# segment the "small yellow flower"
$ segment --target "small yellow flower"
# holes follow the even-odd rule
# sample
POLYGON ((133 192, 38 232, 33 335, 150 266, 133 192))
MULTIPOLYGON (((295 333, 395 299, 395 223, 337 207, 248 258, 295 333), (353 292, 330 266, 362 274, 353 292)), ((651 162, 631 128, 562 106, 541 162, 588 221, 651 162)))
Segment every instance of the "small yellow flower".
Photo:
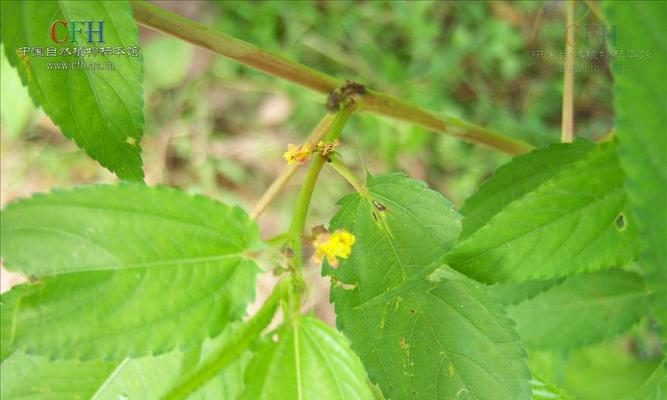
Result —
POLYGON ((319 264, 325 256, 330 266, 334 268, 338 266, 338 258, 346 259, 350 254, 356 239, 354 235, 344 230, 338 230, 332 234, 324 233, 318 234, 313 243, 315 248, 315 253, 314 258, 319 264))
POLYGON ((297 162, 303 164, 313 151, 313 144, 309 142, 302 145, 289 144, 288 149, 283 156, 286 161, 290 164, 297 162))

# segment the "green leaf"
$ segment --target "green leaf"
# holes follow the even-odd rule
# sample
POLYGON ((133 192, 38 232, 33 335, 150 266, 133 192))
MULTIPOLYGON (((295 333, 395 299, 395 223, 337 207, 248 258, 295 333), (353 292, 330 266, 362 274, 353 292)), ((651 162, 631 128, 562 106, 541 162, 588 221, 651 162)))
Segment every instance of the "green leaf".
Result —
POLYGON ((518 156, 496 170, 491 178, 484 182, 475 194, 467 199, 460 211, 465 216, 459 240, 463 240, 482 227, 495 215, 499 213, 512 202, 526 195, 548 180, 552 179, 559 173, 573 164, 586 158, 595 146, 590 140, 579 139, 571 144, 553 144, 545 148, 536 150, 527 154, 518 156))
POLYGON ((559 283, 563 281, 563 277, 558 279, 540 280, 521 282, 510 282, 491 285, 487 286, 487 291, 496 302, 503 306, 511 306, 532 298, 559 283))
POLYGON ((245 254, 258 240, 257 226, 242 211, 199 196, 190 196, 173 189, 132 184, 118 186, 95 186, 55 192, 12 203, 2 212, 1 231, 2 236, 1 251, 6 267, 31 277, 33 282, 18 286, 1 296, 2 350, 3 358, 16 349, 58 358, 86 358, 95 357, 120 358, 165 352, 176 347, 190 347, 201 344, 205 337, 217 335, 229 321, 240 317, 253 297, 257 267, 245 254))
POLYGON ((662 362, 646 380, 641 385, 626 396, 623 400, 664 400, 667 396, 667 360, 663 359, 662 362))
MULTIPOLYGON (((460 242, 446 257, 448 264, 467 275, 486 283, 535 280, 546 279, 605 268, 624 263, 634 256, 636 234, 633 220, 623 213, 625 202, 623 187, 623 174, 619 166, 614 143, 607 143, 589 152, 585 158, 572 164, 510 203, 488 220, 485 225, 460 242)), ((562 147, 556 147, 556 151, 562 151, 562 147)))
POLYGON ((548 382, 541 378, 533 376, 530 382, 531 394, 531 400, 574 400, 574 398, 562 389, 548 382))
MULTIPOLYGON (((660 365, 660 361, 641 359, 628 345, 628 337, 623 339, 564 352, 530 351, 530 358, 531 370, 570 393, 578 400, 612 400, 623 399, 650 381, 651 376, 660 365)), ((649 397, 641 400, 655 400, 649 397)))
POLYGON ((20 78, 15 70, 10 65, 3 50, 3 46, 0 46, 0 61, 1 65, 0 72, 0 103, 2 106, 0 109, 0 120, 3 130, 9 137, 17 137, 25 127, 30 119, 31 115, 35 110, 27 90, 22 86, 20 78))
POLYGON ((617 32, 616 42, 611 44, 619 51, 641 50, 649 53, 650 57, 640 59, 614 58, 614 91, 615 129, 620 145, 619 153, 621 164, 627 176, 625 182, 633 213, 637 220, 642 246, 642 261, 648 274, 647 283, 654 293, 653 300, 654 315, 662 326, 662 339, 667 347, 667 192, 667 98, 667 36, 664 30, 664 23, 667 16, 667 2, 606 2, 605 10, 609 21, 617 32))
POLYGON ((507 309, 508 315, 516 322, 516 329, 525 345, 532 348, 559 349, 578 347, 600 341, 625 331, 642 318, 648 311, 647 294, 642 277, 637 274, 616 269, 611 269, 592 273, 571 277, 528 300, 507 309))
POLYGON ((1 363, 0 370, 2 377, 2 385, 0 385, 0 397, 4 400, 33 399, 66 400, 80 398, 91 399, 101 386, 101 382, 105 382, 113 373, 120 362, 104 361, 98 360, 86 362, 75 360, 67 360, 49 361, 47 357, 27 355, 21 352, 16 352, 1 363))
MULTIPOLYGON (((72 360, 50 360, 46 357, 16 352, 3 362, 0 367, 4 383, 0 387, 0 396, 6 400, 33 398, 56 400, 61 399, 65 400, 86 398, 98 400, 137 399, 146 399, 159 398, 166 394, 172 382, 177 380, 181 370, 193 368, 199 363, 198 358, 192 358, 193 354, 202 352, 203 356, 220 343, 220 338, 205 341, 203 353, 200 348, 186 352, 174 351, 158 356, 147 356, 139 358, 128 358, 118 361, 92 360, 88 361, 72 360)), ((243 388, 242 375, 248 360, 247 355, 236 360, 206 385, 187 398, 192 399, 235 399, 243 388)))
POLYGON ((343 335, 313 317, 301 317, 285 323, 276 333, 278 339, 265 341, 257 350, 246 371, 245 380, 246 389, 240 400, 300 399, 325 400, 333 399, 344 400, 363 399, 370 400, 374 398, 366 379, 363 367, 357 356, 349 347, 349 343, 343 335))
POLYGON ((529 398, 528 372, 523 363, 523 352, 508 320, 497 305, 491 301, 480 285, 445 267, 434 272, 437 260, 452 246, 460 228, 460 217, 445 198, 418 182, 397 174, 368 178, 368 194, 348 196, 341 200, 341 208, 331 223, 331 230, 346 229, 357 237, 349 257, 335 270, 325 266, 325 272, 332 277, 331 299, 335 304, 338 327, 351 339, 353 348, 360 356, 372 381, 378 384, 387 399, 449 399, 454 397, 481 399, 511 398, 519 400, 529 398))
MULTIPOLYGON (((89 54, 81 58, 71 55, 47 56, 47 48, 55 48, 58 53, 64 48, 87 47, 91 48, 110 47, 138 47, 138 32, 128 1, 2 1, 2 37, 9 63, 17 69, 24 85, 28 87, 31 96, 60 128, 65 136, 71 138, 93 158, 123 179, 141 180, 143 176, 139 142, 143 132, 143 103, 141 79, 141 56, 89 54), (75 42, 54 43, 49 34, 52 23, 58 20, 80 20, 103 21, 103 38, 106 43, 97 43, 98 37, 93 33, 95 43, 87 43, 87 26, 83 24, 82 33, 75 36, 75 42), (107 69, 77 68, 55 70, 49 66, 82 62, 87 64, 100 63, 107 69), (44 56, 20 55, 19 48, 42 48, 44 56), (108 69, 109 62, 113 63, 113 69, 108 69)), ((63 40, 66 30, 59 23, 57 27, 57 39, 63 40)), ((95 30, 99 27, 95 24, 91 27, 95 30)))

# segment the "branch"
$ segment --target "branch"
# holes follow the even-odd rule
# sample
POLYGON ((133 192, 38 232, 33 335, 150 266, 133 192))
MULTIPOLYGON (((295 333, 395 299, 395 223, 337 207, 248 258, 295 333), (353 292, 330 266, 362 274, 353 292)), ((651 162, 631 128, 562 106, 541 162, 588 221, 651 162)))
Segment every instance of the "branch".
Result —
MULTIPOLYGON (((215 31, 205 26, 141 0, 130 0, 134 15, 138 23, 149 28, 166 33, 229 58, 245 65, 298 84, 324 94, 328 94, 343 85, 342 81, 308 67, 262 49, 249 43, 215 31)), ((479 144, 514 155, 530 151, 532 147, 474 124, 449 117, 441 117, 393 97, 369 90, 361 100, 362 109, 396 119, 415 123, 439 133, 451 134, 466 141, 479 144)))

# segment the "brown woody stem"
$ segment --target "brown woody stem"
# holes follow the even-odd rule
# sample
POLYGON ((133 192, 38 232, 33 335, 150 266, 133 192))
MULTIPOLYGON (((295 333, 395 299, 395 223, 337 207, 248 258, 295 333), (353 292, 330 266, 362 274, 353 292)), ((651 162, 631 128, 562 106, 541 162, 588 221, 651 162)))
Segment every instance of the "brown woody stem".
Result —
MULTIPOLYGON (((261 49, 256 46, 238 39, 215 31, 205 26, 141 0, 130 0, 134 15, 138 23, 149 28, 169 34, 234 60, 240 63, 322 93, 328 94, 343 85, 342 81, 303 65, 261 49)), ((442 117, 390 96, 374 91, 367 91, 360 101, 360 109, 387 116, 396 119, 415 123, 433 131, 452 135, 466 141, 479 144, 513 155, 523 153, 533 149, 529 145, 494 132, 478 125, 450 117, 442 117)))

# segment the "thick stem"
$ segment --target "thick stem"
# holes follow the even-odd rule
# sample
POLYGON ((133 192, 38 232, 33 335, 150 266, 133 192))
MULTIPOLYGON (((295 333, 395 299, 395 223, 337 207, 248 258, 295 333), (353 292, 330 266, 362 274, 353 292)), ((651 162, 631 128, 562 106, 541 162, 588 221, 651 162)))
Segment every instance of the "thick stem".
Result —
POLYGON ((227 57, 243 64, 248 65, 272 75, 278 76, 314 90, 327 93, 342 85, 342 83, 334 78, 307 67, 261 49, 251 44, 233 37, 217 32, 205 26, 151 4, 142 0, 132 0, 130 3, 132 7, 134 18, 142 25, 180 38, 191 43, 227 57))
MULTIPOLYGON (((169 34, 227 57, 248 66, 285 79, 300 85, 322 93, 328 94, 343 84, 340 80, 285 58, 263 50, 251 44, 213 30, 195 22, 140 0, 130 0, 136 22, 149 28, 169 34)), ((530 151, 532 147, 521 142, 499 134, 474 124, 450 117, 442 117, 390 96, 369 90, 362 98, 362 109, 393 118, 418 124, 438 133, 450 134, 467 141, 479 144, 513 155, 530 151)))
POLYGON ((504 152, 511 155, 516 155, 530 151, 532 147, 519 141, 510 138, 480 126, 454 117, 440 116, 398 99, 375 91, 369 90, 362 98, 360 102, 360 109, 383 115, 398 120, 411 122, 436 132, 451 135, 468 142, 480 144, 490 148, 504 152))
POLYGON ((575 6, 575 0, 567 0, 566 7, 566 24, 565 39, 566 61, 564 69, 564 74, 562 108, 561 142, 568 143, 572 142, 574 137, 573 102, 574 70, 575 32, 574 18, 575 6))
POLYGON ((258 311, 252 318, 241 325, 239 329, 235 331, 222 348, 218 350, 216 355, 183 379, 182 382, 162 398, 165 400, 185 399, 192 393, 201 387, 216 375, 232 361, 237 358, 260 333, 269 325, 272 320, 278 305, 283 297, 289 284, 289 280, 283 280, 274 287, 273 291, 258 311))

